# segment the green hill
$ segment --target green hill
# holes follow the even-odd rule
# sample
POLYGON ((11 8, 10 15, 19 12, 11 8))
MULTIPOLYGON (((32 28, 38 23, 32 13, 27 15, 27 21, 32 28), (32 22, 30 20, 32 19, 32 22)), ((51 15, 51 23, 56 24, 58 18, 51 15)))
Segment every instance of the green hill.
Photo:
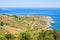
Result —
POLYGON ((60 40, 60 34, 59 36, 60 32, 59 30, 52 30, 51 25, 53 23, 54 23, 53 19, 51 17, 47 16, 35 16, 37 15, 33 16, 35 15, 27 16, 20 16, 12 15, 0 14, 0 40, 60 40))
POLYGON ((50 30, 51 29, 50 25, 51 27, 51 23, 53 23, 53 19, 51 17, 47 16, 32 16, 34 15, 30 16, 20 16, 12 15, 8 15, 0 14, 0 26, 1 26, 3 27, 0 27, 1 28, 2 28, 7 31, 11 33, 14 32, 14 34, 20 32, 30 31, 30 32, 34 31, 33 32, 37 31, 35 32, 42 30, 50 30), (1 25, 1 21, 3 24, 3 26, 1 25))

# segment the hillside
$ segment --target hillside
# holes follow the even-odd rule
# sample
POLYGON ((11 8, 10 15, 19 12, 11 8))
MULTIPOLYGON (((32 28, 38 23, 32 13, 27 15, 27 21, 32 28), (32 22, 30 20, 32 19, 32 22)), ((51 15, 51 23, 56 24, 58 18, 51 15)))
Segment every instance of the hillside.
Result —
MULTIPOLYGON (((41 30, 50 30, 51 28, 51 24, 53 23, 53 19, 51 17, 47 16, 22 16, 10 15, 0 14, 0 28, 5 29, 4 30, 4 32, 8 32, 14 34, 27 31, 34 32, 39 32, 41 30), (2 26, 1 24, 2 22, 2 26)), ((0 29, 0 30, 1 30, 2 29, 0 29)))

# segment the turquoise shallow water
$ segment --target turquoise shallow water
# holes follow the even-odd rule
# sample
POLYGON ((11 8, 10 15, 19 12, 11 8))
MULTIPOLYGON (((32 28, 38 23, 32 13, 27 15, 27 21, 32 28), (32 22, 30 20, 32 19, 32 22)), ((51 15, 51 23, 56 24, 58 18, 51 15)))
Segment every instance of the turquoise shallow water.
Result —
POLYGON ((55 22, 56 23, 52 24, 52 28, 55 29, 60 29, 60 8, 6 8, 8 9, 4 8, 0 8, 0 14, 14 14, 20 16, 25 15, 29 15, 33 14, 41 16, 49 16, 53 18, 55 22))

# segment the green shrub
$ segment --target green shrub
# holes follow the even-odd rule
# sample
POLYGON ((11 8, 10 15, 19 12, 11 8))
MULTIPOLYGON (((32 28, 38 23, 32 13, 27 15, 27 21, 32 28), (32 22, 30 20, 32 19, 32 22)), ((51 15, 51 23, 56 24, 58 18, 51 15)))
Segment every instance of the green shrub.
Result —
POLYGON ((49 31, 44 31, 40 32, 37 38, 37 40, 54 40, 53 35, 53 33, 49 31))
POLYGON ((54 30, 54 40, 60 40, 60 30, 54 30))
POLYGON ((13 40, 15 38, 14 35, 10 34, 5 34, 5 39, 8 40, 13 40))
POLYGON ((14 15, 12 15, 13 17, 18 18, 18 16, 14 15))
POLYGON ((0 32, 0 40, 4 40, 4 34, 1 34, 0 32))
POLYGON ((3 26, 5 24, 2 22, 0 22, 0 26, 3 26))
POLYGON ((44 40, 45 34, 44 32, 39 32, 37 39, 38 40, 44 40))
POLYGON ((24 32, 20 34, 20 40, 31 40, 31 37, 29 33, 25 32, 24 32))

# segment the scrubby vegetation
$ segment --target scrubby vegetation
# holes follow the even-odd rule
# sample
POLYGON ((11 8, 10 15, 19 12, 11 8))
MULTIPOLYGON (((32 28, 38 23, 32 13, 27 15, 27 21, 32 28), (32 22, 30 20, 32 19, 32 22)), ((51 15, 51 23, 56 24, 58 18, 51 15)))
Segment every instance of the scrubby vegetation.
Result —
POLYGON ((15 37, 11 34, 7 34, 9 33, 5 34, 5 39, 8 40, 14 40, 15 37))
POLYGON ((48 23, 49 23, 49 25, 51 25, 51 22, 50 23, 47 21, 48 18, 51 21, 50 19, 50 17, 49 18, 45 16, 20 16, 20 17, 15 15, 6 15, 4 14, 4 15, 0 14, 0 40, 60 40, 60 35, 59 34, 60 34, 60 30, 50 30, 50 26, 48 26, 48 23), (46 19, 45 18, 46 18, 46 19), (45 21, 46 20, 46 21, 45 21))
POLYGON ((21 33, 19 37, 20 37, 20 40, 31 40, 31 37, 29 33, 25 32, 24 32, 22 33, 21 33))
POLYGON ((0 33, 0 40, 60 40, 60 30, 52 30, 46 31, 42 30, 42 32, 38 32, 37 34, 31 34, 28 32, 23 32, 19 34, 18 33, 18 37, 15 35, 9 33, 5 34, 4 35, 0 33), (35 36, 35 37, 34 38, 34 36, 35 36))
POLYGON ((0 26, 3 26, 5 24, 2 22, 0 22, 0 26))

